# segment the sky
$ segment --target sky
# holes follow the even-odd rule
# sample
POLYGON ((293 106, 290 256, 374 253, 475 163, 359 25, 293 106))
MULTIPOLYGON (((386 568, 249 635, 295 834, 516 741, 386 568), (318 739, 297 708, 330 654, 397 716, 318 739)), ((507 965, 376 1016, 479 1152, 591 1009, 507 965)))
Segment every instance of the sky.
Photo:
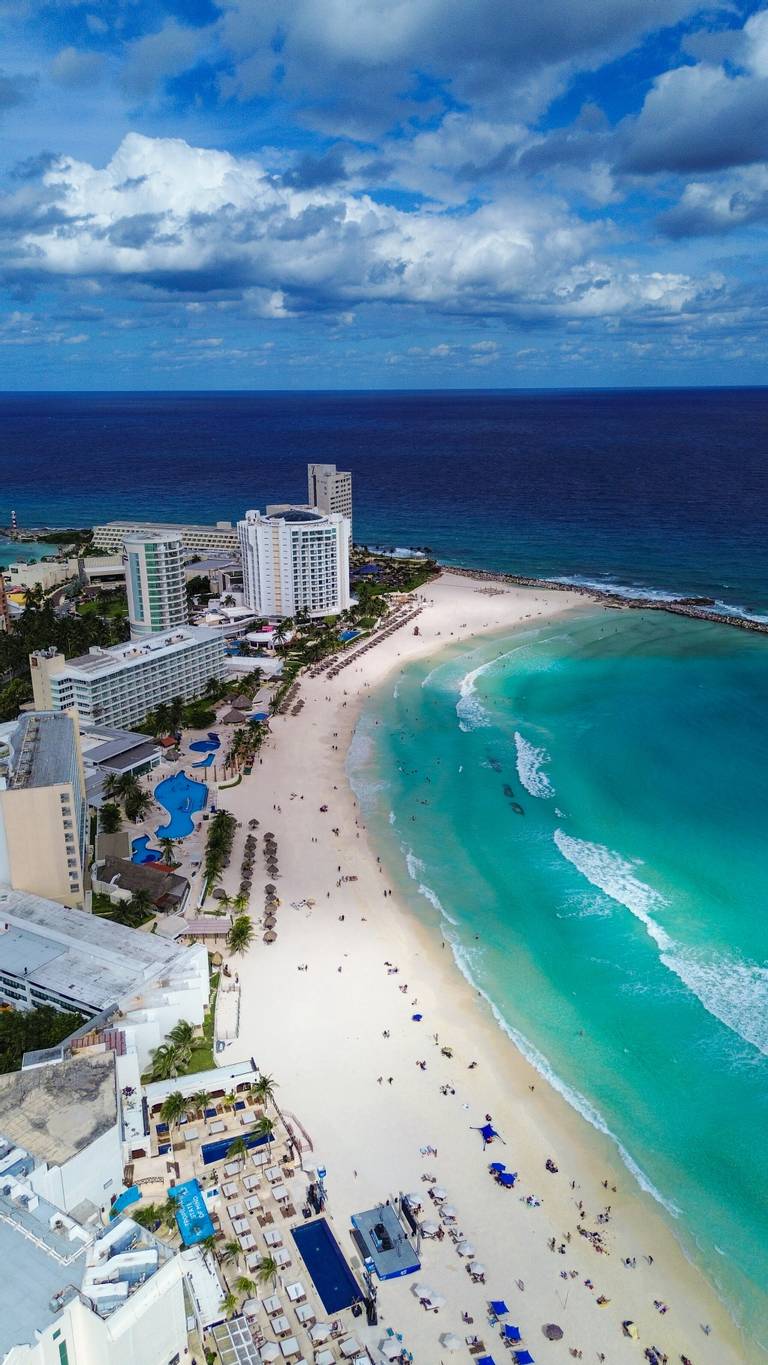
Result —
POLYGON ((0 388, 4 390, 473 388, 766 383, 768 379, 768 8, 733 0, 704 7, 689 0, 243 0, 0 0, 0 388))

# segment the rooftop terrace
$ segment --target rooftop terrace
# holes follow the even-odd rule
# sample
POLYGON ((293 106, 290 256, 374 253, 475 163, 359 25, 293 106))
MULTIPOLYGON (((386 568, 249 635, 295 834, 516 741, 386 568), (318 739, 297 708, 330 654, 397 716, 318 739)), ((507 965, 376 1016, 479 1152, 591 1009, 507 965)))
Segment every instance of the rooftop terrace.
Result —
POLYGON ((54 712, 34 712, 20 717, 17 728, 9 739, 13 754, 13 769, 10 785, 13 789, 41 788, 70 781, 75 737, 74 723, 70 715, 54 712))
POLYGON ((14 1164, 13 1149, 23 1148, 37 1159, 50 1165, 62 1165, 113 1126, 117 1120, 117 1106, 114 1057, 111 1053, 106 1055, 78 1056, 56 1065, 44 1066, 0 1076, 0 1176, 14 1164))

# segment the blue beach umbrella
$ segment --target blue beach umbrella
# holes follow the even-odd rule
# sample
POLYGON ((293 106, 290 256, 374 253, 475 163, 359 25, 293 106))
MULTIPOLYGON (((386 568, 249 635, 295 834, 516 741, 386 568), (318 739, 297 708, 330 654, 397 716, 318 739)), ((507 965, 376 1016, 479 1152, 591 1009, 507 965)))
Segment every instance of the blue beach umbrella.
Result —
POLYGON ((527 1350, 513 1352, 516 1365, 534 1365, 534 1359, 527 1350))
POLYGON ((491 1313, 498 1317, 506 1315, 509 1311, 506 1303, 502 1300, 497 1300, 495 1301, 490 1301, 489 1305, 491 1313))
POLYGON ((421 1021, 423 1017, 421 1013, 417 1013, 412 1015, 412 1021, 419 1022, 421 1021))
POLYGON ((505 1324, 503 1328, 503 1336, 506 1341, 514 1343, 520 1342, 521 1338, 520 1330, 518 1326, 509 1324, 505 1324))
POLYGON ((500 1173, 504 1172, 506 1169, 505 1163, 499 1162, 494 1162, 490 1164, 489 1169, 491 1172, 500 1173))

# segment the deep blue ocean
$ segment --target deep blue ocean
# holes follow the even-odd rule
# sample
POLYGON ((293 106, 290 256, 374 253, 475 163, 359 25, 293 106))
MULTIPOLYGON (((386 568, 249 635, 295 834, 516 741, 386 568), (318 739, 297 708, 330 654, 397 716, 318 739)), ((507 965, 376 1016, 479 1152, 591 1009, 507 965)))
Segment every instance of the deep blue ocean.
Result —
POLYGON ((0 487, 0 525, 8 523, 14 508, 20 524, 78 525, 137 515, 170 520, 236 519, 246 508, 306 497, 306 462, 317 458, 353 472, 355 539, 373 544, 429 546, 446 561, 650 589, 703 594, 750 612, 768 612, 768 389, 660 391, 107 394, 0 395, 3 460, 0 487))

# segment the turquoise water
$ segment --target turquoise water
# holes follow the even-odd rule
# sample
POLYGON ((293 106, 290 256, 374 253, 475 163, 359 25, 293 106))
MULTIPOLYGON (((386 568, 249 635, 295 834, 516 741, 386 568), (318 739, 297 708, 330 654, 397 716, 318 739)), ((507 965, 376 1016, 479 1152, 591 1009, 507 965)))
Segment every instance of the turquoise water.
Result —
POLYGON ((765 1341, 768 1318, 768 1215, 765 1149, 768 1130, 768 926, 765 881, 768 641, 731 630, 650 613, 586 612, 467 650, 455 650, 405 671, 371 700, 362 716, 350 755, 350 776, 372 827, 418 908, 452 941, 458 962, 492 1001, 500 1021, 531 1059, 589 1120, 613 1136, 634 1176, 667 1210, 684 1247, 706 1270, 745 1327, 765 1341))
POLYGON ((207 800, 208 789, 205 784, 188 778, 184 772, 178 772, 159 783, 155 790, 155 799, 167 809, 170 818, 167 824, 157 828, 156 833, 158 838, 180 839, 192 833, 194 828, 193 814, 204 808, 207 800))
POLYGON ((131 841, 132 855, 132 861, 139 864, 144 863, 161 861, 163 855, 159 850, 149 849, 150 838, 146 834, 135 838, 131 841))

